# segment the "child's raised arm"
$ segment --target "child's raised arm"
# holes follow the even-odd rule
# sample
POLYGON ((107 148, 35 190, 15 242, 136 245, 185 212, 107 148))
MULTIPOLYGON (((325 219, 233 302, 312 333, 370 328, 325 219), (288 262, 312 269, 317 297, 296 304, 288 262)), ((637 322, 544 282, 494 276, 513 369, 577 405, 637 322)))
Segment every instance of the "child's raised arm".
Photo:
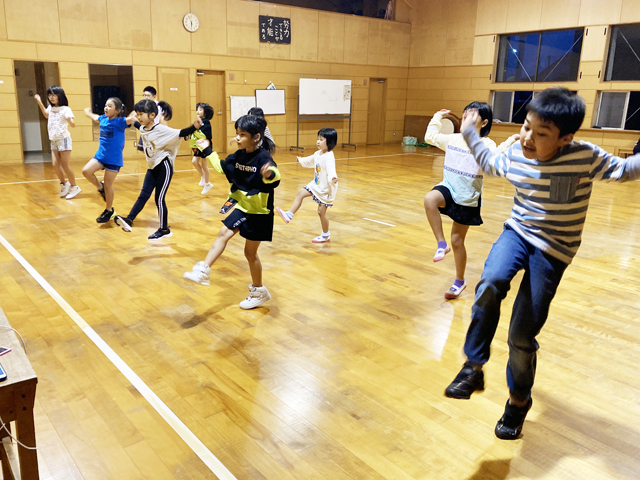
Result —
POLYGON ((270 184, 279 181, 281 177, 279 171, 273 162, 268 162, 263 165, 260 172, 263 178, 264 183, 270 184))
POLYGON ((460 127, 463 137, 480 168, 486 173, 493 176, 506 176, 510 163, 507 155, 498 151, 492 152, 483 142, 477 130, 482 123, 482 119, 477 111, 470 111, 462 123, 460 127))
POLYGON ((316 155, 314 153, 313 155, 305 157, 296 157, 298 162, 302 167, 307 168, 313 168, 315 165, 315 159, 316 155))
POLYGON ((88 107, 84 109, 84 113, 95 122, 99 121, 99 116, 93 113, 89 107, 88 107))
POLYGON ((133 111, 132 111, 126 119, 127 126, 128 125, 132 125, 137 122, 137 115, 135 110, 133 111))
POLYGON ((442 128, 442 119, 451 113, 450 110, 442 109, 434 114, 429 124, 424 138, 425 142, 438 148, 445 151, 448 145, 450 136, 445 134, 441 134, 440 132, 442 128))
POLYGON ((39 95, 40 94, 36 94, 35 93, 34 98, 38 104, 45 118, 48 118, 48 115, 39 95))

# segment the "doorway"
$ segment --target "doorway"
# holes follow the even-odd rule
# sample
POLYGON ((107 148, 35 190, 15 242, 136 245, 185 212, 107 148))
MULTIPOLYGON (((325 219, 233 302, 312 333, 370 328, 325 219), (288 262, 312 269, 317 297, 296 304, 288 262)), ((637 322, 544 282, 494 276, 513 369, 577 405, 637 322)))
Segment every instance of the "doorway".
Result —
POLYGON ((225 73, 217 71, 199 71, 197 72, 196 91, 196 102, 202 102, 210 104, 215 114, 211 120, 212 138, 212 149, 219 153, 226 152, 226 117, 225 112, 226 108, 225 95, 225 73))
POLYGON ((48 106, 46 91, 49 86, 60 85, 58 63, 51 62, 14 61, 14 70, 16 81, 21 138, 22 142, 23 158, 25 163, 38 163, 51 162, 51 153, 47 124, 47 120, 41 112, 39 107, 35 100, 35 95, 39 94, 44 105, 48 106))
POLYGON ((367 145, 379 145, 384 143, 384 132, 386 108, 386 79, 376 78, 369 78, 369 85, 368 121, 367 132, 367 145))
MULTIPOLYGON (((124 108, 122 115, 127 115, 132 111, 134 104, 134 94, 133 67, 129 65, 103 64, 89 64, 89 79, 91 95, 91 109, 94 114, 103 115, 106 101, 112 97, 118 98, 122 101, 124 108)), ((136 132, 134 128, 125 129, 125 145, 129 145, 136 140, 136 132)), ((93 141, 99 141, 100 133, 100 125, 96 122, 92 122, 92 131, 93 141)))
MULTIPOLYGON (((173 113, 172 119, 167 123, 173 128, 177 128, 182 129, 192 124, 195 117, 191 112, 195 110, 195 105, 190 107, 190 93, 189 70, 176 68, 158 68, 159 85, 158 92, 158 99, 166 102, 171 105, 173 113)), ((191 150, 189 147, 189 142, 180 142, 180 146, 177 156, 191 156, 191 150)))

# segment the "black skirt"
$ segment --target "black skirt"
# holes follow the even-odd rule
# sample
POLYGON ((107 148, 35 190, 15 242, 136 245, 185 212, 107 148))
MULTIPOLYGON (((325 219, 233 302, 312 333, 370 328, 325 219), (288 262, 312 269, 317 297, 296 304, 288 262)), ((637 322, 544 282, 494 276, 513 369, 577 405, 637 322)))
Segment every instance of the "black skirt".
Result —
POLYGON ((449 189, 443 185, 435 185, 432 190, 436 190, 443 194, 446 203, 444 208, 439 208, 440 213, 446 215, 457 223, 464 225, 475 226, 483 224, 483 221, 480 214, 481 206, 481 195, 478 201, 477 207, 463 206, 455 203, 449 189))

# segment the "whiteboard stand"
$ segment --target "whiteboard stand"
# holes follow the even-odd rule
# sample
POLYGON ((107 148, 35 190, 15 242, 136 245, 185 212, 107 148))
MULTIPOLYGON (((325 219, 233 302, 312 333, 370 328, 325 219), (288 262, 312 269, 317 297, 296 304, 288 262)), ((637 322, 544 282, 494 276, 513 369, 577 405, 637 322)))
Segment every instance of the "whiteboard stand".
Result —
MULTIPOLYGON (((357 145, 351 143, 352 117, 351 112, 347 115, 333 115, 329 114, 325 115, 300 115, 300 97, 298 94, 298 102, 297 125, 297 135, 296 146, 291 146, 289 151, 293 151, 295 149, 300 150, 304 153, 305 147, 299 147, 299 141, 300 123, 301 119, 304 120, 320 120, 324 119, 328 117, 332 119, 349 119, 348 139, 348 143, 343 143, 342 146, 343 148, 347 146, 354 147, 356 150, 357 145)), ((352 112, 352 96, 350 99, 350 107, 349 111, 352 112)))

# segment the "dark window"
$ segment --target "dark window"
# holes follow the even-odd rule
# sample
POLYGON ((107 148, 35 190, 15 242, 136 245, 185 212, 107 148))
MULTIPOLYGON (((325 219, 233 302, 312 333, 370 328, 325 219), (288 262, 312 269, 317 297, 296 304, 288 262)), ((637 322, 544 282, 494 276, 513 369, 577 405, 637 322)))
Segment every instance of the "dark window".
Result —
POLYGON ((595 127, 608 128, 631 130, 640 130, 640 91, 633 91, 629 92, 600 92, 597 114, 595 118, 595 127))
POLYGON ((571 81, 577 80, 583 35, 583 29, 577 29, 504 35, 500 36, 500 45, 496 72, 497 82, 548 82, 571 81))
POLYGON ((493 94, 493 118, 503 122, 509 122, 523 124, 526 117, 526 107, 530 102, 536 93, 532 91, 495 91, 493 94))
POLYGON ((605 80, 608 81, 640 80, 640 24, 630 24, 628 25, 620 25, 612 27, 605 80))

